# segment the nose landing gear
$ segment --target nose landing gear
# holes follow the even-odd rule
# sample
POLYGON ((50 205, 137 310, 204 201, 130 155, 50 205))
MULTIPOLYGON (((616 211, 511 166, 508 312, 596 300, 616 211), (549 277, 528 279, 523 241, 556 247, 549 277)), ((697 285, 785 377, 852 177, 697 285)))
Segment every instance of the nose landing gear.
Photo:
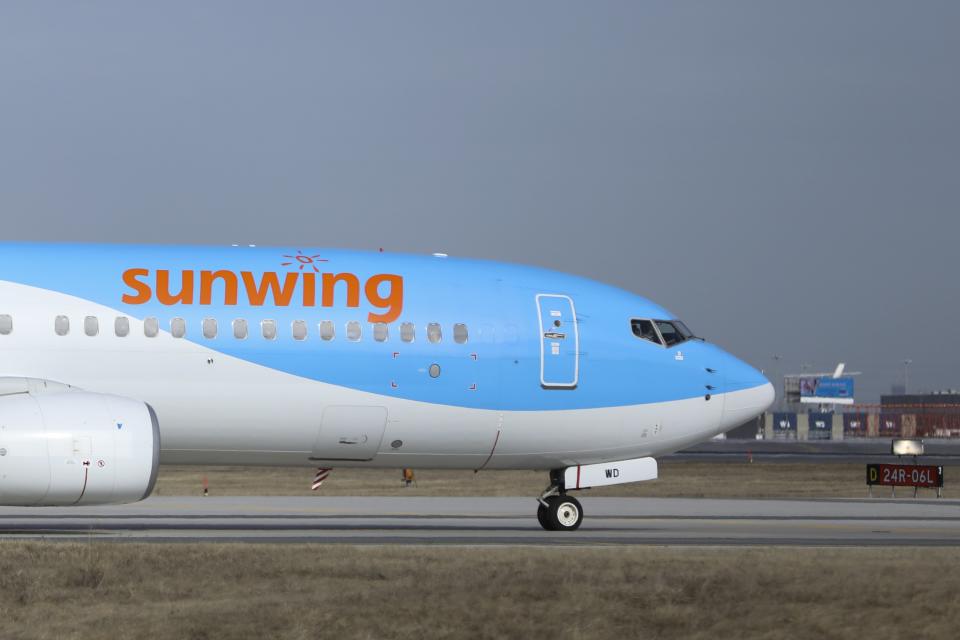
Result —
POLYGON ((625 460, 571 466, 550 471, 550 484, 538 499, 539 506, 537 514, 538 520, 543 528, 550 531, 575 531, 580 525, 583 518, 583 509, 577 500, 567 495, 566 491, 568 487, 575 490, 635 482, 654 480, 658 478, 658 464, 652 456, 625 460))
POLYGON ((583 519, 583 509, 580 503, 571 496, 567 495, 563 483, 562 471, 551 471, 551 484, 538 499, 537 520, 546 531, 573 531, 579 528, 583 519))

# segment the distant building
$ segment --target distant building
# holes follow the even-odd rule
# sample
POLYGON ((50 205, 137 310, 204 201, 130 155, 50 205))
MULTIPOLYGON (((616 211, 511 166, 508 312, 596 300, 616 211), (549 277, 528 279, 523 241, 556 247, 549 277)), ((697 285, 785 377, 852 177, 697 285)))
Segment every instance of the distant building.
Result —
POLYGON ((960 392, 953 390, 946 390, 937 392, 918 394, 882 395, 880 404, 881 422, 889 421, 904 424, 909 421, 913 422, 915 435, 923 437, 960 437, 960 392))
POLYGON ((954 390, 945 390, 928 393, 916 394, 890 394, 881 396, 881 408, 895 408, 908 407, 921 411, 925 409, 954 411, 960 408, 960 391, 954 390))
POLYGON ((733 429, 729 430, 726 434, 727 439, 741 439, 752 440, 756 439, 759 434, 763 434, 764 416, 760 415, 733 429))

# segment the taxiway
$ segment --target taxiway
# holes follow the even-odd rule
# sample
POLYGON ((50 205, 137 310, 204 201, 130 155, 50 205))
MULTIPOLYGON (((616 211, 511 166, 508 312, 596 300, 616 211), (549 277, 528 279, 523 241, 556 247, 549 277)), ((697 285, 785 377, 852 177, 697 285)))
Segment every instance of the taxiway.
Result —
POLYGON ((818 545, 841 546, 906 545, 960 546, 960 501, 943 499, 777 500, 617 498, 582 498, 586 518, 577 532, 544 532, 534 517, 535 501, 529 498, 341 497, 156 497, 131 505, 92 507, 0 508, 0 539, 98 539, 120 541, 239 541, 373 544, 558 545, 818 545))

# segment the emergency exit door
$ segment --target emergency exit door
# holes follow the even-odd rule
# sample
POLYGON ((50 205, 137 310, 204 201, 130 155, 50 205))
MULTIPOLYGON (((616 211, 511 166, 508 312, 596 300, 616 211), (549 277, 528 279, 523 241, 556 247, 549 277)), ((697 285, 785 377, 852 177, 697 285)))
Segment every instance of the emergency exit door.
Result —
POLYGON ((553 294, 537 294, 536 299, 539 319, 541 352, 540 359, 540 381, 543 388, 576 388, 578 381, 579 355, 579 339, 576 315, 573 301, 569 296, 553 294))

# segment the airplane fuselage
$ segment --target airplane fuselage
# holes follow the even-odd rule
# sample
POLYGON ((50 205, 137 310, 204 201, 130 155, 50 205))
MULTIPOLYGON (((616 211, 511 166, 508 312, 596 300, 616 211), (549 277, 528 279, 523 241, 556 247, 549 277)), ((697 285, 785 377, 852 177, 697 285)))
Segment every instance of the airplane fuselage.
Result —
POLYGON ((319 249, 55 245, 0 245, 0 330, 7 321, 11 330, 0 333, 0 378, 45 380, 143 401, 155 411, 160 427, 162 463, 505 469, 545 469, 661 455, 714 436, 764 411, 772 398, 772 388, 759 372, 711 344, 688 336, 674 344, 657 332, 658 343, 640 336, 637 321, 673 321, 674 315, 640 296, 583 278, 536 268, 481 261, 319 249))

